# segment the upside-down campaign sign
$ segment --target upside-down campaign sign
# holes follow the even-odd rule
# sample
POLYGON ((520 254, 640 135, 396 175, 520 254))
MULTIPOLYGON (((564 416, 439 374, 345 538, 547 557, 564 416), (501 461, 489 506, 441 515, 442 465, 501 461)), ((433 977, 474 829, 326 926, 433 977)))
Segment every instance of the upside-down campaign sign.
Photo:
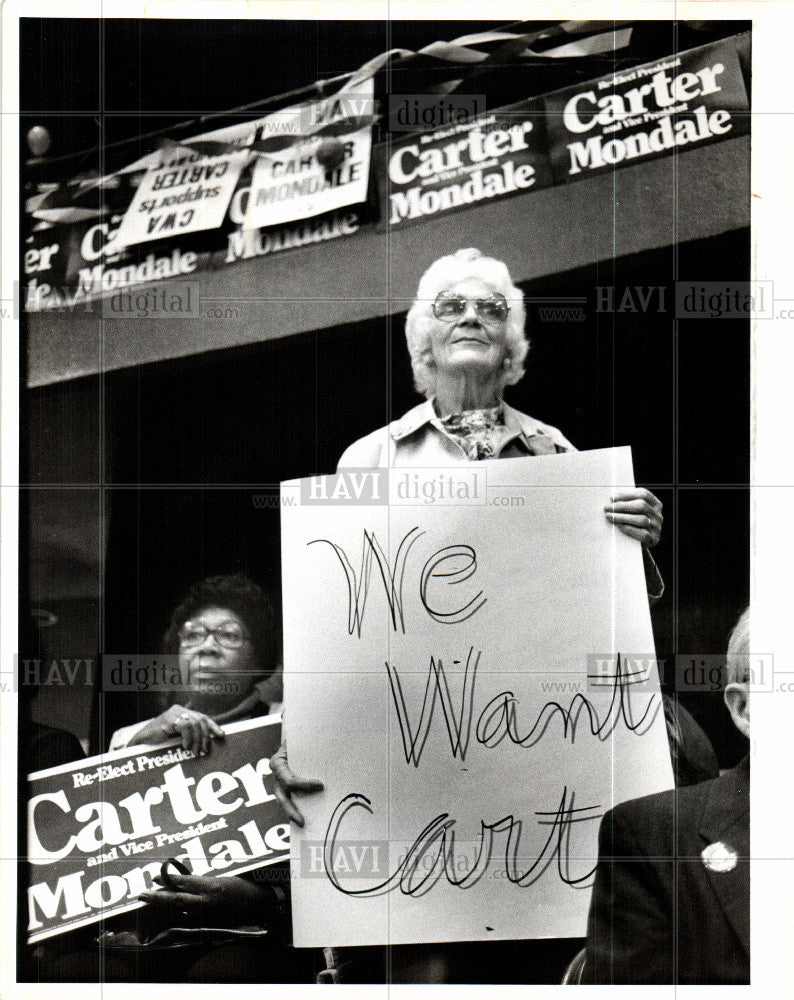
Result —
POLYGON ((222 223, 248 154, 245 150, 234 149, 217 156, 207 156, 189 146, 173 144, 162 150, 150 164, 139 184, 118 230, 117 243, 122 247, 182 234, 217 228, 222 223))
POLYGON ((613 803, 673 786, 639 543, 610 527, 602 510, 616 488, 633 485, 630 449, 620 449, 471 463, 444 469, 342 470, 335 476, 284 484, 282 535, 287 725, 290 763, 296 773, 324 781, 324 792, 300 798, 306 828, 293 831, 293 928, 296 946, 583 936, 602 815, 613 803))
POLYGON ((145 905, 135 898, 141 893, 159 888, 152 880, 170 857, 185 862, 193 875, 227 876, 274 864, 289 857, 289 826, 273 795, 269 761, 280 742, 280 718, 273 716, 228 724, 224 742, 215 740, 208 756, 196 756, 173 742, 153 749, 133 747, 33 773, 29 777, 28 832, 29 887, 28 892, 28 927, 30 943, 145 905))

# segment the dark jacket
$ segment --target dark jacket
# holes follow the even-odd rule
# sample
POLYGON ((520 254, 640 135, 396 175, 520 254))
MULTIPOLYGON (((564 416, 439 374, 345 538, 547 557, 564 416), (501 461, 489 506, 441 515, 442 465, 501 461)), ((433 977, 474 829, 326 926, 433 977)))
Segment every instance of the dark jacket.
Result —
POLYGON ((599 859, 588 923, 587 953, 582 982, 626 984, 748 984, 750 978, 749 757, 736 768, 711 781, 626 802, 609 811, 602 820, 599 838, 599 859))

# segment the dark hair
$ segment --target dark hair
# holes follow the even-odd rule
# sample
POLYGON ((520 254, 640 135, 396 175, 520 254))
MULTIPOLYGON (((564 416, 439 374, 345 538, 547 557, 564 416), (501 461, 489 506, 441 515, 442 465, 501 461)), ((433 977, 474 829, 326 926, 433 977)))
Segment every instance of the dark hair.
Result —
POLYGON ((278 633, 274 604, 269 594, 243 574, 211 576, 191 587, 181 602, 174 611, 163 641, 164 653, 177 654, 180 646, 178 633, 183 624, 203 609, 214 607, 230 610, 238 616, 248 632, 259 664, 263 672, 268 675, 274 671, 279 652, 278 633))

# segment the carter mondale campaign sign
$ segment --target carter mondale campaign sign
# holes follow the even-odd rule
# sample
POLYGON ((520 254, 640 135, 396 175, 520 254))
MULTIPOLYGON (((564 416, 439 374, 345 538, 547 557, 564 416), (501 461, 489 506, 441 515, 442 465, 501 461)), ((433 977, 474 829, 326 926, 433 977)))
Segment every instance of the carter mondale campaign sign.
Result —
POLYGON ((676 152, 694 145, 701 145, 748 133, 750 126, 747 97, 735 42, 728 39, 660 59, 547 95, 545 99, 549 150, 557 183, 586 178, 593 173, 676 152))
POLYGON ((145 905, 135 898, 141 893, 159 888, 151 882, 169 857, 185 862, 193 875, 228 876, 273 864, 289 857, 289 825, 274 798, 269 760, 280 744, 280 717, 271 716, 226 725, 226 741, 214 740, 210 754, 201 757, 172 743, 154 748, 130 748, 33 773, 29 776, 28 849, 30 880, 28 891, 28 926, 30 943, 145 905))

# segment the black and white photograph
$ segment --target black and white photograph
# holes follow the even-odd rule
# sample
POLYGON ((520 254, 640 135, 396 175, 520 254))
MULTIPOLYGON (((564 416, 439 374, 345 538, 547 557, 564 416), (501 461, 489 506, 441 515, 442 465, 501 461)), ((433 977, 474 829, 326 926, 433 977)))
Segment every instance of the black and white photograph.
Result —
POLYGON ((788 735, 794 672, 785 614, 791 542, 790 369, 794 290, 789 273, 791 90, 785 54, 792 4, 659 4, 133 3, 65 7, 24 2, 3 11, 2 500, 1 843, 3 996, 120 995, 134 983, 163 996, 231 983, 250 996, 300 995, 332 984, 360 997, 448 984, 470 995, 541 996, 559 986, 740 987, 785 995, 793 881, 788 735))

